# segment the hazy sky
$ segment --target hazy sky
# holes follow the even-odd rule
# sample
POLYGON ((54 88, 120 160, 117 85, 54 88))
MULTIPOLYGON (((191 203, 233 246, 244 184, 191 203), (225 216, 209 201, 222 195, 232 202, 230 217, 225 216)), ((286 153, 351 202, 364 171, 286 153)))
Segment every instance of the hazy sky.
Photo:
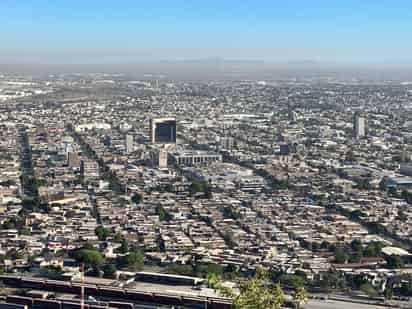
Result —
POLYGON ((176 60, 219 57, 229 59, 280 61, 301 61, 306 60, 348 62, 403 62, 412 60, 412 1, 394 0, 253 0, 128 0, 0 0, 0 63, 92 63, 176 60))

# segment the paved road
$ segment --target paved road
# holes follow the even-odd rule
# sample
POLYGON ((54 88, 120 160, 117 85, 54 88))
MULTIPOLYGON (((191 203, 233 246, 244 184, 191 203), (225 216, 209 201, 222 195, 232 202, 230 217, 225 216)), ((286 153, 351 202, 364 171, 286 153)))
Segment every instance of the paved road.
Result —
POLYGON ((370 305, 361 304, 346 302, 335 301, 329 300, 309 300, 309 301, 304 307, 304 309, 382 309, 386 308, 382 306, 370 305))

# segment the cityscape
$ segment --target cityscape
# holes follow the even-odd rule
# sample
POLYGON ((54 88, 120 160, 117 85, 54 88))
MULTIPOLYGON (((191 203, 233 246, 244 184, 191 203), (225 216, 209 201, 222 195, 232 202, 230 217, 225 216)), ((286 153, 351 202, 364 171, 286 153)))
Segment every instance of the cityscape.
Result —
MULTIPOLYGON (((300 26, 293 7, 274 7, 264 1, 256 6, 211 3, 209 7, 177 3, 175 7, 145 4, 141 7, 128 1, 118 6, 110 1, 101 1, 102 16, 76 0, 65 7, 46 5, 3 4, 5 25, 11 25, 37 11, 40 21, 30 21, 34 32, 52 20, 66 32, 67 43, 77 42, 79 50, 63 46, 51 28, 46 31, 41 46, 18 47, 30 35, 11 29, 0 49, 0 309, 74 308, 85 309, 232 309, 337 309, 412 308, 412 68, 399 51, 381 48, 360 64, 376 42, 371 39, 358 47, 359 58, 344 58, 354 52, 329 42, 337 51, 334 58, 320 57, 326 51, 313 42, 296 54, 280 49, 292 58, 281 58, 270 42, 257 41, 261 25, 270 37, 282 38, 274 28, 291 24, 300 26), (198 47, 158 47, 147 34, 162 32, 156 40, 168 42, 167 33, 198 47), (258 23, 244 34, 245 48, 224 41, 226 33, 235 36, 249 26, 242 16, 258 23), (127 52, 127 57, 87 36, 89 30, 113 45, 127 52), (141 47, 127 44, 129 30, 141 34, 141 47), (92 27, 106 14, 108 23, 101 31, 92 27), (157 23, 141 10, 159 14, 157 23), (211 48, 199 44, 198 33, 211 48), (107 25, 124 30, 113 34, 107 25), (280 19, 274 22, 268 14, 274 14, 280 19), (166 24, 173 15, 176 23, 166 24), (83 34, 79 26, 88 25, 83 34), (8 40, 13 32, 17 39, 8 40), (233 16, 226 12, 233 7, 233 16)), ((319 24, 308 26, 308 34, 323 36, 330 32, 313 28, 333 25, 330 14, 356 8, 349 5, 319 8, 301 3, 302 16, 321 17, 319 24)), ((405 6, 384 7, 365 0, 371 11, 371 24, 385 10, 406 23, 405 6)), ((353 18, 366 15, 357 10, 353 18)), ((278 39, 279 46, 290 41, 278 39)), ((348 28, 346 34, 357 32, 348 28)))

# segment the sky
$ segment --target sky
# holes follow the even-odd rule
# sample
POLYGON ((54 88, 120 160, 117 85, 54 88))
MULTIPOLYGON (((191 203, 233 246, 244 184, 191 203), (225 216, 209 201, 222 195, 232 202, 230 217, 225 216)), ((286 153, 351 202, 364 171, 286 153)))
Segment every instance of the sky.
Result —
POLYGON ((412 62, 412 1, 395 0, 203 0, 42 0, 0 0, 0 63, 103 63, 189 60, 193 59, 220 58, 231 60, 253 60, 277 62, 296 62, 303 61, 355 63, 373 63, 377 62, 394 63, 412 62))

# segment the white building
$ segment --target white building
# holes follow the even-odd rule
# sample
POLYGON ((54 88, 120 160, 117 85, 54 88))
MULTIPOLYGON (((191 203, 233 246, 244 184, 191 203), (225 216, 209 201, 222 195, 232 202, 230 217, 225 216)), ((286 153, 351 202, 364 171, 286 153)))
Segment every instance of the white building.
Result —
POLYGON ((95 129, 98 130, 109 130, 111 129, 111 125, 106 123, 88 123, 86 124, 81 124, 76 126, 75 131, 79 133, 86 132, 86 131, 95 129))
POLYGON ((133 135, 127 134, 125 137, 125 145, 126 153, 129 154, 133 152, 134 150, 134 140, 133 135))
POLYGON ((218 153, 207 151, 193 151, 191 150, 189 151, 176 152, 171 155, 174 162, 179 165, 186 166, 198 166, 205 165, 209 164, 213 162, 222 162, 222 156, 218 153))
POLYGON ((366 136, 366 118, 358 113, 356 113, 354 119, 354 134, 356 138, 360 138, 366 136))

